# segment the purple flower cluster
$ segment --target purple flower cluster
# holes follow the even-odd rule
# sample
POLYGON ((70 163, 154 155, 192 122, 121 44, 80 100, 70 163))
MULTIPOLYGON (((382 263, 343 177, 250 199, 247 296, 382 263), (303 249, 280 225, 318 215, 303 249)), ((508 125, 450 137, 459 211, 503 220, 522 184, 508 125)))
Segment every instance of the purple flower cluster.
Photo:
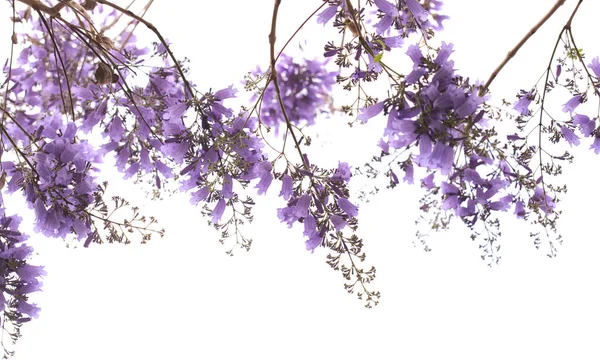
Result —
MULTIPOLYGON (((17 59, 15 67, 3 69, 6 75, 10 74, 10 80, 13 85, 10 92, 12 117, 5 127, 6 132, 2 134, 4 143, 13 145, 8 149, 16 152, 18 161, 7 160, 1 164, 6 174, 8 192, 22 191, 29 206, 34 209, 36 216, 36 230, 47 236, 63 238, 72 232, 80 239, 91 233, 91 223, 85 212, 93 201, 93 194, 97 187, 93 173, 101 158, 92 145, 79 136, 106 115, 106 100, 86 98, 87 92, 71 83, 72 88, 67 87, 66 76, 74 80, 79 78, 75 74, 91 74, 93 67, 87 63, 79 64, 78 58, 85 58, 85 50, 80 46, 65 46, 64 59, 57 61, 53 43, 41 20, 32 24, 31 46, 25 47, 17 59), (71 116, 79 114, 84 101, 96 104, 93 111, 85 112, 81 121, 76 121, 71 116)), ((61 39, 65 44, 78 43, 74 36, 58 26, 53 36, 61 39)))
POLYGON ((509 175, 503 170, 502 166, 497 167, 495 172, 491 169, 496 165, 492 159, 473 155, 465 168, 451 176, 448 180, 461 184, 466 191, 462 192, 453 184, 446 182, 442 183, 442 192, 445 196, 442 209, 451 209, 455 210, 457 215, 462 218, 472 217, 473 222, 477 221, 477 216, 482 210, 493 211, 507 211, 512 207, 513 199, 513 195, 508 192, 507 188, 510 184, 509 175), (487 176, 483 176, 480 174, 491 174, 487 176))
MULTIPOLYGON (((564 86, 559 81, 559 77, 562 71, 563 64, 559 63, 556 67, 556 72, 555 76, 556 84, 563 86, 571 93, 571 98, 562 105, 562 112, 569 114, 569 119, 565 121, 556 121, 553 119, 545 132, 552 133, 551 142, 557 143, 563 140, 572 147, 580 145, 582 141, 580 134, 584 137, 593 137, 593 141, 589 148, 594 150, 596 154, 600 153, 600 142, 599 133, 596 128, 596 119, 576 112, 579 106, 588 100, 588 92, 591 89, 589 83, 587 90, 583 90, 568 80, 564 86)), ((529 91, 521 90, 517 96, 518 100, 514 103, 513 108, 522 116, 531 117, 531 112, 530 107, 533 101, 536 100, 536 88, 529 91)), ((585 73, 589 76, 588 80, 597 88, 599 83, 598 78, 600 75, 600 62, 597 56, 587 66, 585 73)), ((542 124, 543 113, 547 112, 543 102, 546 96, 540 96, 535 104, 541 103, 541 109, 540 124, 542 124)), ((509 141, 517 141, 526 139, 515 134, 508 137, 509 141)), ((571 155, 567 153, 566 155, 556 157, 556 159, 572 159, 571 155)), ((548 93, 555 85, 551 83, 544 85, 548 93)), ((539 190, 535 190, 534 198, 539 196, 539 190)), ((598 95, 597 89, 592 92, 598 95)), ((583 64, 583 58, 580 58, 581 63, 583 64)), ((568 71, 574 71, 572 68, 568 71)), ((539 130, 543 132, 543 128, 539 130)))
MULTIPOLYGON (((184 162, 184 155, 188 147, 188 126, 183 121, 186 113, 191 104, 190 84, 183 80, 183 63, 173 64, 163 43, 152 48, 138 47, 135 37, 127 33, 118 36, 114 42, 102 34, 93 35, 87 43, 69 26, 58 26, 50 33, 46 27, 46 22, 39 18, 30 22, 31 28, 23 37, 29 46, 24 48, 10 72, 11 80, 15 85, 11 94, 15 108, 15 120, 7 125, 11 138, 26 148, 32 140, 27 134, 38 134, 44 138, 54 131, 64 128, 67 122, 77 125, 78 139, 99 128, 103 129, 105 141, 101 144, 101 155, 114 154, 117 168, 128 178, 138 174, 152 174, 159 189, 163 181, 174 177, 171 167, 184 162), (128 40, 121 51, 117 51, 120 44, 128 40), (37 111, 30 111, 33 105, 37 111)), ((99 28, 109 27, 118 15, 116 11, 108 12, 98 5, 91 14, 92 18, 98 17, 101 21, 93 25, 99 28)), ((93 165, 99 162, 101 158, 87 159, 93 165)), ((69 16, 64 16, 63 21, 68 25, 69 16)))
MULTIPOLYGON (((374 26, 375 31, 379 34, 391 33, 393 29, 404 37, 419 30, 425 32, 431 29, 438 31, 443 29, 442 22, 448 18, 448 16, 439 14, 443 3, 441 0, 426 1, 423 5, 417 0, 396 1, 378 0, 374 0, 370 5, 379 11, 379 20, 374 26)), ((338 17, 343 19, 358 11, 349 8, 345 0, 340 1, 329 1, 330 5, 317 15, 317 22, 324 25, 337 15, 338 17)))
POLYGON ((282 178, 282 188, 279 195, 288 201, 286 207, 277 209, 278 218, 290 227, 298 221, 304 224, 304 234, 307 239, 305 243, 307 250, 312 251, 323 243, 327 233, 341 231, 350 224, 354 223, 359 209, 348 198, 347 185, 352 175, 350 165, 341 161, 336 169, 316 174, 319 170, 315 168, 309 173, 300 170, 292 171, 291 175, 286 173, 282 178), (301 191, 301 185, 306 176, 311 177, 311 187, 301 191))
MULTIPOLYGON (((38 317, 40 308, 29 300, 29 294, 40 291, 42 286, 41 278, 46 274, 42 266, 35 266, 28 263, 34 249, 24 242, 28 238, 19 231, 20 216, 6 216, 3 202, 0 195, 0 309, 4 314, 6 319, 11 320, 15 326, 38 317)), ((5 330, 10 331, 10 328, 6 328, 6 324, 2 324, 5 330)))
POLYGON ((540 208, 544 213, 551 213, 555 207, 555 203, 551 196, 541 187, 536 187, 532 197, 531 197, 529 201, 530 203, 530 207, 540 208))
MULTIPOLYGON (((596 118, 590 119, 587 115, 575 113, 575 109, 586 99, 583 95, 578 94, 572 97, 567 103, 563 104, 563 112, 568 112, 571 117, 572 123, 557 124, 558 130, 566 142, 571 146, 576 146, 580 145, 581 141, 580 137, 576 134, 574 130, 578 130, 584 137, 589 137, 595 134, 596 124, 596 118)), ((530 105, 535 98, 535 89, 528 92, 521 90, 521 93, 517 95, 518 99, 514 104, 513 107, 520 115, 527 116, 531 115, 530 105)), ((590 148, 594 149, 596 153, 600 153, 600 149, 597 150, 596 139, 590 148)), ((513 141, 523 139, 518 136, 509 136, 509 140, 513 141)), ((594 62, 588 65, 593 68, 594 62)))
POLYGON ((530 115, 531 111, 530 113, 529 107, 531 103, 535 98, 535 94, 534 90, 528 91, 530 92, 521 91, 521 94, 518 95, 519 99, 513 106, 514 109, 522 115, 530 115))
POLYGON ((182 134, 167 140, 167 144, 184 144, 184 146, 179 145, 180 155, 185 161, 184 168, 178 173, 182 176, 180 190, 189 191, 193 189, 190 200, 193 204, 217 202, 215 206, 207 212, 214 224, 219 224, 228 206, 233 207, 238 200, 238 185, 245 187, 252 181, 257 181, 255 187, 259 195, 266 193, 273 179, 273 166, 263 151, 264 145, 263 139, 259 135, 257 118, 249 115, 245 112, 234 116, 232 110, 224 106, 222 101, 235 96, 236 92, 231 86, 211 94, 206 94, 202 99, 204 111, 200 114, 202 126, 193 132, 189 128, 182 134))
MULTIPOLYGON (((524 204, 534 211, 541 210, 548 214, 554 206, 553 198, 548 194, 542 199, 540 192, 541 187, 529 190, 524 181, 533 175, 526 165, 517 160, 517 167, 526 171, 521 174, 501 158, 506 157, 498 147, 495 132, 487 128, 486 110, 483 105, 488 96, 480 94, 479 86, 474 86, 455 72, 450 56, 453 50, 452 44, 443 43, 435 55, 425 57, 416 45, 409 46, 406 53, 412 60, 413 64, 397 94, 360 110, 358 119, 365 122, 383 113, 388 116, 384 136, 378 144, 385 154, 411 149, 411 153, 401 167, 405 173, 405 181, 412 183, 414 174, 414 165, 427 169, 431 173, 420 181, 424 188, 442 196, 441 210, 453 212, 472 228, 481 219, 487 219, 492 212, 514 210, 516 217, 524 218, 527 214, 524 204), (524 185, 510 189, 515 183, 524 185)), ((535 98, 534 91, 522 93, 514 107, 521 115, 530 115, 529 106, 535 98)), ((576 115, 573 122, 586 134, 592 134, 595 123, 587 117, 576 115)), ((579 140, 569 127, 561 126, 562 135, 571 143, 576 144, 579 140)), ((580 103, 581 98, 577 97, 566 106, 570 112, 580 103)), ((388 172, 392 185, 399 183, 398 176, 392 170, 388 172)), ((521 138, 517 136, 513 141, 521 138)))
POLYGON ((374 2, 377 7, 384 15, 381 19, 375 26, 377 33, 382 34, 390 30, 394 22, 397 22, 401 24, 406 24, 413 20, 420 25, 427 21, 428 13, 417 0, 405 0, 405 7, 399 9, 399 5, 396 3, 394 4, 385 0, 374 0, 374 2))
MULTIPOLYGON (((10 90, 2 90, 3 103, 6 107, 3 112, 2 139, 1 187, 8 193, 21 193, 26 203, 35 213, 35 230, 48 237, 64 238, 71 235, 79 239, 86 238, 86 244, 98 235, 98 229, 105 228, 100 187, 96 178, 100 175, 97 169, 105 153, 115 153, 118 168, 128 177, 141 172, 156 172, 156 185, 160 187, 159 173, 164 179, 173 177, 171 166, 174 160, 168 152, 167 137, 184 133, 183 116, 190 103, 176 66, 168 64, 163 50, 156 46, 154 51, 137 47, 135 37, 131 37, 121 51, 117 51, 118 46, 102 33, 80 32, 81 22, 89 22, 89 29, 108 28, 118 15, 116 11, 106 11, 99 6, 83 18, 69 9, 56 18, 36 13, 19 28, 22 32, 14 35, 21 51, 12 61, 5 64, 4 71, 7 81, 2 83, 10 90), (94 135, 99 128, 104 130, 106 142, 94 135), (158 65, 147 73, 145 63, 153 61, 158 65), (94 224, 93 213, 101 224, 94 224)), ((3 275, 3 304, 6 315, 9 310, 36 317, 39 308, 27 302, 27 294, 39 289, 43 269, 26 264, 32 249, 22 242, 26 238, 17 231, 18 218, 5 216, 3 203, 0 221, 1 254, 3 275)), ((17 323, 25 320, 13 315, 10 320, 17 323)), ((124 33, 116 43, 129 37, 124 33)))
MULTIPOLYGON (((316 60, 298 60, 286 55, 282 54, 277 62, 276 68, 281 94, 282 102, 289 120, 292 124, 297 126, 314 124, 316 116, 321 112, 325 112, 325 106, 330 102, 329 98, 337 73, 327 70, 327 61, 323 62, 316 60)), ((285 128, 285 120, 274 84, 270 81, 263 93, 260 108, 260 119, 261 123, 270 127, 275 127, 276 132, 282 124, 285 128)), ((262 72, 258 70, 253 74, 258 77, 262 72)), ((252 100, 258 100, 257 95, 252 100)))
MULTIPOLYGON (((481 120, 484 114, 479 108, 487 98, 479 95, 477 87, 471 86, 454 73, 453 62, 448 59, 452 49, 452 44, 443 44, 434 62, 426 63, 422 54, 418 47, 414 46, 409 47, 407 53, 414 62, 413 70, 405 79, 408 88, 411 84, 417 91, 405 91, 402 99, 392 98, 387 100, 389 110, 387 125, 380 145, 385 152, 396 149, 418 145, 419 152, 416 158, 416 164, 432 170, 439 170, 444 175, 451 173, 454 162, 455 149, 460 146, 465 138, 465 132, 469 127, 474 126, 481 120)), ((363 121, 378 113, 384 102, 380 102, 361 113, 363 121)))

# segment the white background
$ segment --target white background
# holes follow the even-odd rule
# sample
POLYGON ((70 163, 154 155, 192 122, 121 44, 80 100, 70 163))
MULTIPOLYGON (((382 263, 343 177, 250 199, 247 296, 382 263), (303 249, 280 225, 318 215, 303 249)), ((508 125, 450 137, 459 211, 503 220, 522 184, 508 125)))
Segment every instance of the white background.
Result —
MULTIPOLYGON (((432 237, 430 254, 413 245, 418 194, 414 187, 400 187, 361 204, 360 225, 368 262, 378 267, 376 287, 383 295, 379 306, 369 311, 343 290, 341 275, 330 270, 324 261, 326 251, 305 252, 300 228, 289 230, 277 220, 274 208, 282 206, 275 196, 280 191, 274 182, 265 205, 257 205, 253 250, 229 258, 215 233, 183 194, 143 208, 158 217, 168 234, 145 245, 111 245, 69 249, 59 241, 31 237, 39 254, 35 261, 47 267, 44 292, 35 297, 42 309, 40 318, 24 326, 15 359, 301 359, 305 358, 444 359, 595 359, 600 357, 597 341, 600 336, 598 237, 596 233, 598 158, 582 144, 575 164, 569 167, 565 178, 570 187, 566 199, 558 205, 564 210, 560 227, 565 240, 556 259, 547 258, 545 249, 536 252, 528 235, 534 229, 509 217, 504 221, 501 265, 489 269, 479 257, 479 251, 461 224, 455 222, 454 229, 432 237)), ((257 64, 266 67, 272 1, 169 1, 156 1, 147 16, 172 41, 177 55, 191 58, 192 78, 201 89, 219 89, 237 81, 257 64)), ((444 12, 451 16, 439 38, 454 43, 456 68, 473 79, 485 80, 507 53, 555 1, 501 1, 447 0, 444 12)), ((517 90, 532 87, 544 70, 557 35, 577 1, 568 0, 552 20, 540 30, 503 71, 491 88, 497 103, 503 96, 512 101, 517 90)), ((600 46, 595 38, 599 4, 586 0, 575 22, 574 31, 589 60, 600 53, 600 46)), ((278 45, 322 2, 282 0, 278 45)), ((323 162, 374 153, 370 144, 354 154, 340 148, 359 148, 354 143, 325 130, 323 162)), ((309 39, 303 46, 319 53, 326 32, 315 24, 299 38, 309 39)), ((138 187, 114 182, 125 194, 143 194, 138 187)), ((9 23, 3 20, 2 33, 8 48, 9 23)), ((383 118, 370 122, 383 129, 383 118)))

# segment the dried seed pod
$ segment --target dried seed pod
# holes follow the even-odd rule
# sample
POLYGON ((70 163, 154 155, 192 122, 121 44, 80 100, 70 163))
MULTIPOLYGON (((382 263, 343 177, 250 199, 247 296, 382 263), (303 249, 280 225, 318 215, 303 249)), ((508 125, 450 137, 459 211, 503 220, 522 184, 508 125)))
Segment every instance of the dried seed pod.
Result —
POLYGON ((106 36, 102 34, 96 34, 94 37, 94 41, 103 48, 108 50, 115 49, 114 43, 113 40, 106 36))
POLYGON ((346 29, 350 30, 350 31, 355 37, 359 35, 361 29, 360 26, 357 28, 356 24, 349 18, 347 16, 345 20, 346 29))
POLYGON ((4 188, 6 181, 6 175, 7 175, 5 171, 3 169, 2 172, 0 175, 0 190, 4 188))
POLYGON ((100 62, 94 74, 95 78, 94 83, 100 85, 117 82, 118 80, 118 75, 113 72, 111 66, 103 62, 100 62))
POLYGON ((97 5, 97 1, 93 0, 85 0, 83 4, 82 3, 83 8, 89 11, 92 11, 97 5))

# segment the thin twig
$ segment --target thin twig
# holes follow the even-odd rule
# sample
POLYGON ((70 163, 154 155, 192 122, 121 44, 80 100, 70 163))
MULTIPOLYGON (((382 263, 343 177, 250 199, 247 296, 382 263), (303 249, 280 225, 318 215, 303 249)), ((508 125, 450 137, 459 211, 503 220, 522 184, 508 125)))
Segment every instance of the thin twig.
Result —
POLYGON ((577 13, 580 6, 583 1, 584 0, 579 0, 578 3, 575 8, 565 26, 565 28, 570 30, 571 29, 572 21, 573 20, 576 13, 577 13))
POLYGON ((294 32, 289 38, 280 50, 276 58, 277 61, 285 49, 295 37, 302 29, 314 16, 318 12, 328 3, 325 2, 321 5, 308 16, 303 22, 294 32))
MULTIPOLYGON (((139 21, 135 21, 135 23, 125 39, 122 43, 120 49, 121 50, 123 50, 133 34, 139 23, 139 21)), ((144 17, 147 12, 152 4, 154 0, 149 0, 148 2, 142 10, 140 17, 144 17)))
MULTIPOLYGON (((9 96, 10 82, 12 74, 12 69, 15 45, 14 41, 16 38, 15 26, 16 14, 14 2, 13 1, 12 8, 13 12, 13 16, 11 42, 10 55, 8 61, 8 68, 6 80, 5 79, 6 90, 4 94, 3 109, 7 109, 8 100, 9 96)), ((7 113, 3 112, 2 116, 0 118, 0 126, 4 126, 4 123, 7 113)), ((0 145, 3 145, 1 138, 0 140, 0 145)), ((1 159, 1 153, 0 156, 1 159)))

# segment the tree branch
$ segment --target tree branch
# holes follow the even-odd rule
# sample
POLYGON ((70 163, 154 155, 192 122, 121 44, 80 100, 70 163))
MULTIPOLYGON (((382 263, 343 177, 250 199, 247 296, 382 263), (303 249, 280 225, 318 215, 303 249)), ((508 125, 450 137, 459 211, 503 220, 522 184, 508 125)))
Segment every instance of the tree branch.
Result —
POLYGON ((488 89, 491 84, 503 68, 516 54, 525 43, 529 40, 531 36, 535 34, 538 30, 557 10, 560 7, 564 4, 566 0, 557 0, 557 1, 548 13, 532 28, 528 32, 521 40, 513 49, 509 51, 506 57, 502 62, 493 72, 490 77, 485 84, 480 90, 480 95, 484 94, 488 89))
POLYGON ((42 3, 38 0, 17 0, 29 6, 35 10, 43 12, 48 14, 51 16, 57 16, 61 9, 68 4, 66 1, 61 1, 53 7, 48 6, 42 3))

